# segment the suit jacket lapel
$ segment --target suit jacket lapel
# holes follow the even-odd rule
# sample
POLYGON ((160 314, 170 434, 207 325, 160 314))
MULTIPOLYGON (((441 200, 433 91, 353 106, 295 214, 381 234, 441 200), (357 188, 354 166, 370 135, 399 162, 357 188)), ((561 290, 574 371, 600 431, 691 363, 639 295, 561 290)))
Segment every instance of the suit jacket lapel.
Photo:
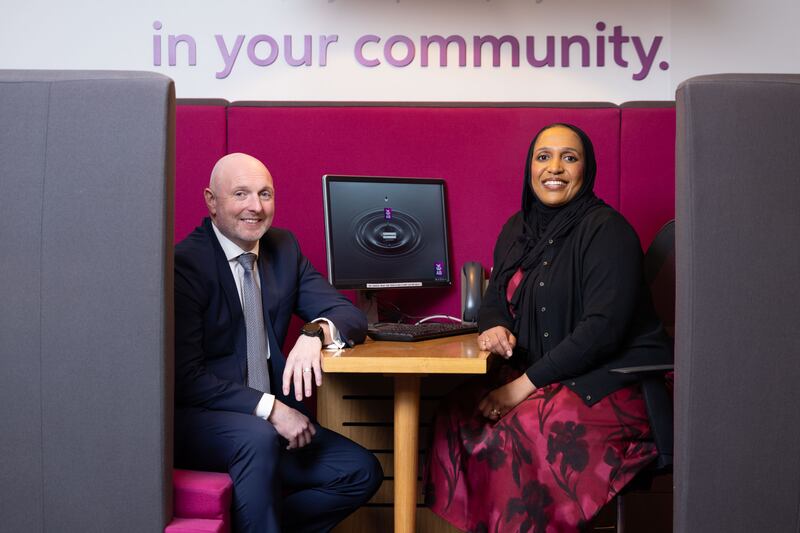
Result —
POLYGON ((243 312, 239 296, 230 266, 223 250, 216 237, 212 228, 210 219, 206 218, 205 221, 206 229, 211 240, 215 252, 214 256, 219 280, 225 294, 226 300, 233 315, 234 322, 240 322, 243 317, 243 312))
POLYGON ((274 331, 271 316, 276 307, 274 296, 278 294, 273 266, 266 254, 266 247, 262 245, 258 262, 264 322, 267 331, 270 353, 270 370, 272 393, 282 398, 282 377, 285 366, 285 359, 282 353, 282 347, 278 345, 276 335, 274 331))
POLYGON ((246 376, 247 358, 246 326, 240 299, 229 263, 212 227, 210 218, 205 218, 204 225, 214 250, 214 258, 218 279, 231 313, 231 323, 239 325, 235 338, 235 351, 238 356, 239 371, 242 377, 246 376))

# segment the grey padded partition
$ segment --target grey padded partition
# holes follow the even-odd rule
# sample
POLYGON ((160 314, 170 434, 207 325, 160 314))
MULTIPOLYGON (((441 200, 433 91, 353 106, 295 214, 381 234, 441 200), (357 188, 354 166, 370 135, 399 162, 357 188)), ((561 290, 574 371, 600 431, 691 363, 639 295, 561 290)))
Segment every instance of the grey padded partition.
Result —
POLYGON ((2 301, 0 328, 0 530, 12 532, 161 532, 171 515, 172 341, 172 178, 174 174, 174 88, 171 80, 161 75, 131 72, 0 71, 0 192, 4 215, 0 224, 0 294, 2 301))
POLYGON ((680 85, 677 92, 676 269, 676 389, 675 530, 683 533, 734 532, 800 532, 800 224, 800 75, 718 75, 693 78, 680 85))

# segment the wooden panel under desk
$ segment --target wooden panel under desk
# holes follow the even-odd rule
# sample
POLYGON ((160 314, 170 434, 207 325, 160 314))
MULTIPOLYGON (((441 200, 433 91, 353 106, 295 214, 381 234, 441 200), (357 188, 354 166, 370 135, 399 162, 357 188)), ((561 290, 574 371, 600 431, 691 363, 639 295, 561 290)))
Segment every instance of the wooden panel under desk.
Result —
MULTIPOLYGON (((391 452, 393 448, 393 378, 380 375, 332 374, 323 375, 323 386, 318 390, 317 416, 322 425, 355 441, 371 450, 384 450, 391 452)), ((470 376, 454 375, 435 375, 423 379, 421 385, 420 418, 420 449, 424 448, 428 441, 428 430, 441 399, 451 390, 470 376)))
MULTIPOLYGON (((323 385, 318 392, 317 410, 319 421, 322 425, 351 439, 372 451, 383 467, 385 480, 371 501, 334 530, 338 533, 354 533, 386 530, 386 524, 392 524, 394 479, 393 430, 393 380, 390 376, 361 374, 327 374, 323 375, 323 385)), ((431 375, 421 380, 420 425, 420 455, 418 476, 421 477, 425 449, 428 443, 430 424, 441 399, 450 391, 466 379, 474 379, 474 376, 454 375, 431 375)), ((420 506, 417 511, 417 531, 424 533, 451 533, 457 531, 426 508, 420 506)), ((420 485, 418 489, 418 505, 423 503, 420 485)))
MULTIPOLYGON (((367 341, 364 345, 336 352, 324 352, 323 365, 323 385, 318 391, 317 414, 322 425, 351 439, 373 452, 383 467, 385 479, 377 493, 364 508, 360 509, 334 530, 338 533, 355 533, 385 530, 393 517, 394 462, 393 437, 394 381, 391 374, 413 374, 428 375, 421 379, 420 394, 419 477, 424 463, 424 451, 428 444, 430 427, 435 412, 442 398, 466 379, 475 379, 474 374, 486 373, 488 353, 477 350, 476 334, 413 343, 367 341)), ((425 533, 450 533, 458 531, 422 505, 421 486, 418 487, 417 531, 425 533)))

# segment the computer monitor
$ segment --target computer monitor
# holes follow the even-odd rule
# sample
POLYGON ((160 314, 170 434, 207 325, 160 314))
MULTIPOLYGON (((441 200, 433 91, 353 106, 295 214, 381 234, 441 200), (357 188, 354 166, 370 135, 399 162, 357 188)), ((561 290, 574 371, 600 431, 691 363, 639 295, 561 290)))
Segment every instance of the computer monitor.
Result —
POLYGON ((444 181, 439 179, 363 176, 324 175, 323 188, 328 274, 330 283, 338 289, 358 289, 364 291, 401 288, 428 287, 448 287, 452 284, 449 263, 444 181))

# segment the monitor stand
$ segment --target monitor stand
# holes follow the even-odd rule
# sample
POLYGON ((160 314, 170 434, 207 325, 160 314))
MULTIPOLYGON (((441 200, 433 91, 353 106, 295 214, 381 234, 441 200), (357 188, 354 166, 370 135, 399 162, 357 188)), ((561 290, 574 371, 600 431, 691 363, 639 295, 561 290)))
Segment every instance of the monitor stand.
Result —
POLYGON ((372 324, 378 322, 378 304, 377 291, 369 290, 356 290, 356 305, 367 317, 368 324, 372 324))

